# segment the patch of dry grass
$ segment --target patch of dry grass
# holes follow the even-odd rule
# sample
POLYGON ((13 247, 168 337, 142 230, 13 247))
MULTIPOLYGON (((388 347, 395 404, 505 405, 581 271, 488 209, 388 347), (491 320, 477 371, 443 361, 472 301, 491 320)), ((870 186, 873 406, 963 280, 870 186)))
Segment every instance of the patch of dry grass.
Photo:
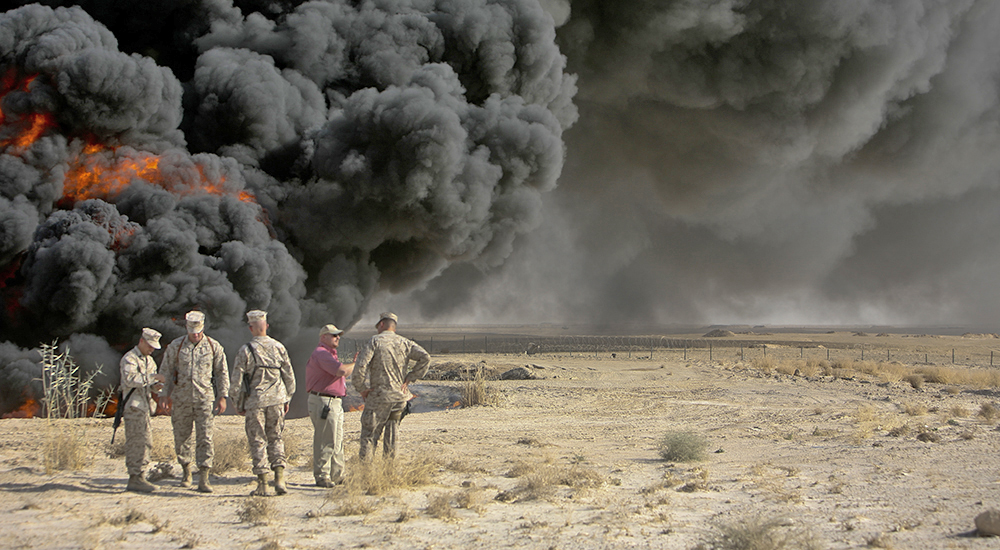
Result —
POLYGON ((451 520, 455 518, 455 513, 452 504, 453 497, 447 493, 438 493, 428 496, 428 502, 425 510, 428 515, 437 519, 444 520, 451 520))
POLYGON ((501 403, 502 399, 502 394, 487 382, 483 369, 480 366, 472 379, 463 381, 461 388, 461 403, 463 407, 484 406, 495 406, 501 403))
POLYGON ((56 471, 65 470, 82 470, 88 463, 88 444, 86 440, 86 428, 74 425, 70 420, 49 420, 47 424, 43 448, 43 463, 46 472, 50 474, 56 471))
POLYGON ((274 505, 267 497, 251 496, 242 500, 237 509, 237 516, 241 522, 256 525, 260 525, 267 524, 275 518, 276 512, 274 505))
POLYGON ((910 416, 920 416, 928 414, 928 407, 922 404, 910 402, 904 402, 901 406, 904 413, 910 416))
POLYGON ((565 486, 578 491, 591 489, 603 486, 608 482, 606 478, 591 468, 578 464, 574 464, 567 467, 550 463, 546 464, 530 464, 523 462, 517 462, 512 470, 507 473, 507 477, 519 477, 519 483, 513 490, 503 492, 496 497, 500 501, 519 501, 540 500, 552 497, 559 486, 565 486))
POLYGON ((214 456, 212 469, 215 474, 222 474, 231 470, 237 470, 242 468, 249 458, 249 448, 245 433, 234 433, 229 430, 215 430, 213 437, 214 456))
POLYGON ((994 422, 1000 415, 1000 409, 999 409, 991 403, 983 403, 976 415, 990 423, 994 422))
POLYGON ((660 455, 664 460, 674 462, 688 462, 704 460, 706 456, 706 451, 708 447, 708 442, 705 437, 693 432, 668 432, 660 441, 658 450, 660 455))
POLYGON ((790 521, 779 519, 765 519, 758 517, 748 517, 732 520, 717 521, 713 524, 710 532, 704 536, 699 544, 695 546, 695 550, 818 550, 824 547, 820 542, 809 530, 795 527, 790 521))

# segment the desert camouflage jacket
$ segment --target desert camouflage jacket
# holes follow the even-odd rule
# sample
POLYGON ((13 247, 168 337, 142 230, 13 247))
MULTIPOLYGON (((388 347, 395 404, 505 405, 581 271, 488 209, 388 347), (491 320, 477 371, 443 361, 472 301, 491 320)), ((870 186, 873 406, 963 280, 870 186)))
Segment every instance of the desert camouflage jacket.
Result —
POLYGON ((235 356, 229 389, 229 397, 237 405, 242 397, 242 379, 244 371, 251 373, 251 390, 244 403, 243 410, 247 410, 288 403, 295 391, 296 385, 293 369, 286 349, 280 342, 268 336, 253 337, 254 338, 240 349, 235 356))
POLYGON ((352 376, 352 383, 357 391, 371 390, 366 399, 366 403, 396 403, 408 400, 411 396, 407 390, 403 390, 401 385, 418 380, 426 374, 429 368, 430 356, 423 348, 414 342, 391 331, 386 331, 372 337, 358 354, 352 376), (413 361, 413 367, 408 369, 408 361, 413 361))
POLYGON ((152 377, 157 373, 157 366, 155 360, 150 356, 143 355, 137 346, 125 353, 120 362, 120 388, 123 398, 128 395, 130 390, 135 388, 125 406, 132 409, 143 410, 150 414, 154 413, 156 409, 155 402, 152 401, 152 394, 151 387, 157 383, 152 377))
POLYGON ((160 373, 166 377, 164 394, 169 396, 175 401, 211 404, 221 397, 227 396, 229 391, 229 379, 228 364, 223 348, 220 343, 205 334, 197 345, 191 342, 188 336, 184 335, 174 340, 168 345, 160 365, 160 373))

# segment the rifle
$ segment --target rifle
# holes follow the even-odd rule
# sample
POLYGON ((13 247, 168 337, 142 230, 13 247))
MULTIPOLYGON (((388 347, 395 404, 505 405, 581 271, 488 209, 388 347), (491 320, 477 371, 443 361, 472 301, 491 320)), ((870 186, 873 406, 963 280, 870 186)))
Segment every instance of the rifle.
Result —
POLYGON ((116 433, 122 422, 124 409, 128 401, 136 388, 132 387, 123 400, 119 400, 118 404, 113 422, 113 435, 111 440, 111 444, 114 444, 116 433))

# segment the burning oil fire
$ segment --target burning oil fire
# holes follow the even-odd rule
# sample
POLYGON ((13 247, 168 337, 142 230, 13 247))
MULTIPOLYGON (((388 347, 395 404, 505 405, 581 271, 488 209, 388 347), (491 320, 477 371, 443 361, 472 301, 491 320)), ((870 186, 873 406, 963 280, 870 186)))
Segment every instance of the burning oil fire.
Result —
MULTIPOLYGON (((125 147, 118 147, 100 143, 88 136, 81 152, 72 160, 64 177, 62 205, 67 206, 88 199, 113 197, 138 180, 157 186, 179 195, 202 193, 220 195, 230 194, 245 202, 256 202, 253 194, 247 191, 230 189, 225 186, 226 180, 222 175, 213 178, 206 175, 203 166, 192 164, 193 170, 164 172, 160 165, 162 156, 125 147)), ((50 131, 58 131, 58 123, 52 113, 34 112, 8 118, 2 107, 5 98, 12 92, 28 92, 37 75, 23 76, 14 68, 10 68, 0 79, 0 149, 9 154, 22 155, 50 131)))
POLYGON ((25 402, 17 408, 7 413, 4 413, 0 418, 6 419, 11 418, 33 418, 40 415, 41 411, 41 405, 38 401, 31 397, 26 397, 25 402))

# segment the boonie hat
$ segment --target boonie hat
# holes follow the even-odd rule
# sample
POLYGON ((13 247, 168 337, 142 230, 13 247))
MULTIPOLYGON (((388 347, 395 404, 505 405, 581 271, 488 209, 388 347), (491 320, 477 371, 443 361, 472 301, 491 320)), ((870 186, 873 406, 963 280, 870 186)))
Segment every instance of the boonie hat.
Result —
POLYGON ((151 328, 142 328, 142 339, 146 341, 153 349, 161 349, 161 346, 159 342, 159 338, 161 337, 161 333, 151 328))
POLYGON ((328 334, 335 335, 335 336, 343 334, 344 331, 339 329, 333 324, 327 324, 320 328, 319 335, 322 336, 328 334))
POLYGON ((398 318, 396 314, 389 312, 382 312, 376 325, 378 325, 382 320, 389 319, 397 323, 398 323, 398 318))

